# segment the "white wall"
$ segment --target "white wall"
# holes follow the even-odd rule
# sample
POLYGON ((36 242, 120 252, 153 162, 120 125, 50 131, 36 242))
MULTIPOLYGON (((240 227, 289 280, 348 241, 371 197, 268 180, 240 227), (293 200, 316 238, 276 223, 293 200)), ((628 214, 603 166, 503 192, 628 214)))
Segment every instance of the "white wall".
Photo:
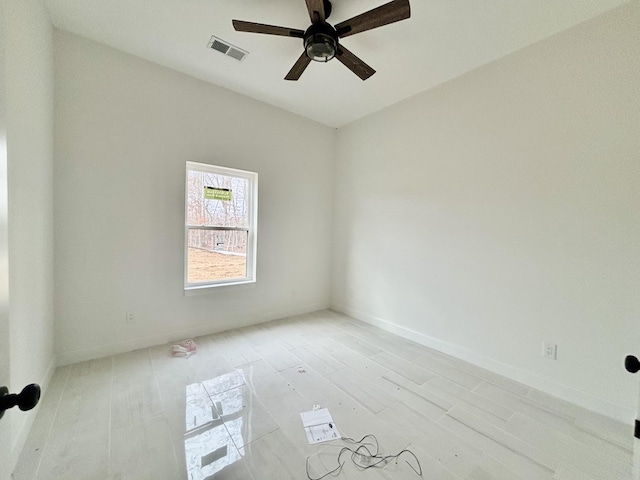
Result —
POLYGON ((55 157, 56 350, 61 364, 328 307, 329 297, 334 130, 319 124, 63 31, 55 31, 55 157), (183 292, 184 180, 185 161, 197 161, 259 172, 259 196, 257 284, 218 288, 187 296, 183 292), (136 324, 125 325, 125 311, 134 312, 136 324))
MULTIPOLYGON (((52 29, 47 12, 39 0, 9 0, 4 5, 5 38, 6 124, 7 129, 8 185, 9 307, 9 324, 11 391, 18 392, 28 383, 38 383, 45 389, 54 369, 53 342, 53 175, 53 72, 52 29)), ((21 449, 37 411, 21 413, 16 409, 5 416, 13 423, 12 446, 14 461, 21 449)))
POLYGON ((609 415, 629 421, 636 405, 637 382, 621 368, 625 354, 640 353, 640 156, 640 12, 635 2, 348 126, 338 131, 335 194, 333 297, 334 307, 609 415), (540 356, 543 340, 558 343, 558 360, 553 362, 540 356))

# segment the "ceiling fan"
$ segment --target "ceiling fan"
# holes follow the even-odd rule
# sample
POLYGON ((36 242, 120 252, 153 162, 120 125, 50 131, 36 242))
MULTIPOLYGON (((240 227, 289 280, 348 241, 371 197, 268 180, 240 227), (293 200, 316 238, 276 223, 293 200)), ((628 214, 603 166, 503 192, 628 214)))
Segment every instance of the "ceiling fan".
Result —
POLYGON ((336 58, 354 73, 364 81, 374 74, 375 70, 365 63, 341 44, 339 39, 409 18, 410 14, 409 0, 395 0, 347 20, 333 26, 326 21, 331 14, 332 6, 330 0, 305 0, 312 25, 305 31, 296 29, 237 20, 233 20, 233 25, 236 31, 285 36, 303 39, 304 51, 285 77, 286 80, 298 80, 311 61, 326 62, 332 59, 336 58))

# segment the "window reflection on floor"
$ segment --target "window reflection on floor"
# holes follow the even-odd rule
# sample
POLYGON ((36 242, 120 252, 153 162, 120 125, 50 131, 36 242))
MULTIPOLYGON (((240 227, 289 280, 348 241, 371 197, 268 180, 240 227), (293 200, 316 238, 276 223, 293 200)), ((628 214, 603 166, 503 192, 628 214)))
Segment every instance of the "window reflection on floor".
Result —
POLYGON ((246 389, 244 378, 241 372, 235 371, 203 382, 187 385, 186 390, 185 425, 185 437, 184 441, 187 473, 189 480, 206 480, 215 478, 216 474, 242 457, 239 449, 243 449, 242 433, 243 421, 242 414, 244 393, 246 389))

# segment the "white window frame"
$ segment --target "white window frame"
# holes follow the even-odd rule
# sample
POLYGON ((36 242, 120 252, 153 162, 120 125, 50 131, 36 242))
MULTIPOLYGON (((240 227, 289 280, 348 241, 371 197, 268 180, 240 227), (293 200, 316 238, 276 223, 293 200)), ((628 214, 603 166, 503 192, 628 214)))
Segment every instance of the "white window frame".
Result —
POLYGON ((186 162, 185 179, 185 198, 184 265, 184 291, 252 283, 256 282, 257 229, 258 205, 258 174, 254 172, 195 162, 186 162), (248 227, 220 227, 191 225, 187 224, 188 216, 188 174, 190 170, 242 178, 248 181, 247 197, 248 213, 248 227), (247 276, 242 278, 192 283, 188 283, 188 254, 189 230, 247 231, 247 237, 246 267, 247 276))

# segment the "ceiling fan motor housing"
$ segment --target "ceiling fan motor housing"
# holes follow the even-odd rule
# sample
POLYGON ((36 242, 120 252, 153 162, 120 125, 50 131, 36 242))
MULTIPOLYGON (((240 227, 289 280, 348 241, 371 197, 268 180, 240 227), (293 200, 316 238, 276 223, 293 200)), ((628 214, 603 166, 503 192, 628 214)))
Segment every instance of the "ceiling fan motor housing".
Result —
POLYGON ((336 30, 329 24, 325 22, 311 25, 306 31, 304 35, 304 45, 307 56, 312 60, 320 62, 326 62, 332 59, 336 55, 338 47, 338 36, 336 30))

